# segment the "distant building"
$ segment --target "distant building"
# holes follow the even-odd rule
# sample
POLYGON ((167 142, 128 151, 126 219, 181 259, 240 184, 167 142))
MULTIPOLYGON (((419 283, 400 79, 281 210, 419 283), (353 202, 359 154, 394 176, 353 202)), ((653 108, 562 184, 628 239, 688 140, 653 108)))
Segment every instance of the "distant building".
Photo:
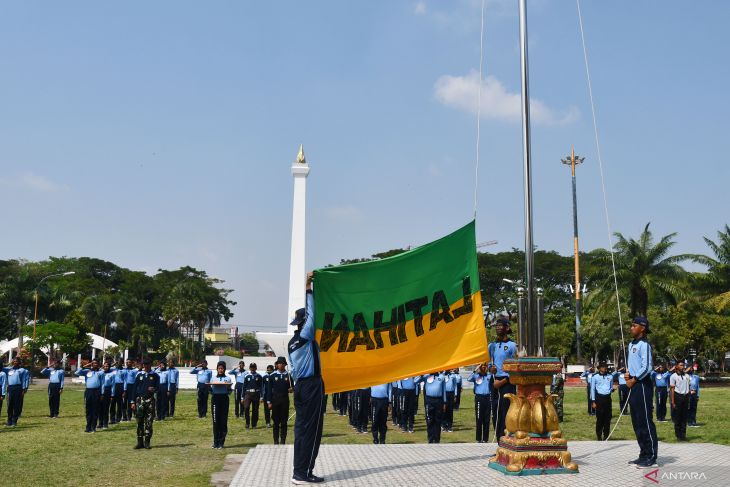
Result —
POLYGON ((237 329, 233 328, 219 327, 213 327, 205 332, 204 336, 205 340, 209 341, 214 348, 218 346, 221 347, 235 346, 235 338, 237 335, 237 329), (232 332, 234 332, 234 336, 232 337, 232 332))

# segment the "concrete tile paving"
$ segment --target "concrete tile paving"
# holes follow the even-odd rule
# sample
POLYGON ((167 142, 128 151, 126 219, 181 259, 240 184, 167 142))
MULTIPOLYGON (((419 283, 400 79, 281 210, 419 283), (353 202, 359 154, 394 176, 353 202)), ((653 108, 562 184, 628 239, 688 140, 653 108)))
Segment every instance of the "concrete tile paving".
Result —
MULTIPOLYGON (((580 467, 580 474, 570 474, 515 477, 505 475, 487 467, 487 461, 494 451, 494 445, 461 443, 457 444, 322 445, 314 473, 326 478, 325 486, 375 486, 380 487, 403 486, 415 487, 426 486, 518 486, 529 485, 552 486, 688 486, 730 486, 730 446, 692 443, 676 444, 660 443, 659 468, 650 475, 653 480, 643 477, 654 469, 639 470, 626 463, 638 456, 638 447, 635 441, 577 441, 568 443, 573 459, 580 467)), ((249 451, 230 485, 236 487, 274 487, 291 485, 293 446, 260 445, 249 451)))

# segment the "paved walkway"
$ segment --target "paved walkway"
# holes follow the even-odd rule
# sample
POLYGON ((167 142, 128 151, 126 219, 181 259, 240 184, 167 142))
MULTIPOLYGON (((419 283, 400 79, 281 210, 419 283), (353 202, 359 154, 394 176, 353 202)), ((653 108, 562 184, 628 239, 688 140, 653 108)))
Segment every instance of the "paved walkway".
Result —
MULTIPOLYGON (((423 486, 454 487, 476 485, 522 486, 527 485, 552 486, 596 486, 600 487, 656 485, 665 486, 730 486, 730 447, 712 444, 674 444, 660 443, 659 469, 651 474, 659 483, 654 482, 643 477, 654 469, 640 470, 626 463, 638 455, 638 447, 635 441, 613 441, 606 443, 591 441, 569 442, 569 449, 580 468, 580 473, 555 475, 515 477, 506 476, 486 466, 488 458, 494 450, 494 445, 457 444, 327 445, 321 447, 314 474, 325 477, 327 486, 369 486, 386 487, 397 486, 418 487, 423 486)), ((249 451, 230 485, 236 487, 271 487, 291 485, 293 446, 260 445, 249 451)))

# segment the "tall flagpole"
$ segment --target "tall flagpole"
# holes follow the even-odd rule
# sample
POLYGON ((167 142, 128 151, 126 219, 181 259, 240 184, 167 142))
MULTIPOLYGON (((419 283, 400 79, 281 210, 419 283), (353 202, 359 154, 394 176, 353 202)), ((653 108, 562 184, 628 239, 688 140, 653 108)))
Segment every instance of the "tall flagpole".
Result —
POLYGON ((532 190, 531 147, 530 118, 529 73, 527 34, 526 0, 519 0, 519 7, 520 47, 521 69, 521 82, 522 94, 521 98, 522 114, 523 153, 524 191, 525 233, 525 278, 527 298, 526 309, 526 323, 527 337, 520 337, 520 348, 525 347, 528 355, 535 356, 542 345, 540 338, 542 334, 538 329, 537 311, 535 297, 534 260, 532 190))

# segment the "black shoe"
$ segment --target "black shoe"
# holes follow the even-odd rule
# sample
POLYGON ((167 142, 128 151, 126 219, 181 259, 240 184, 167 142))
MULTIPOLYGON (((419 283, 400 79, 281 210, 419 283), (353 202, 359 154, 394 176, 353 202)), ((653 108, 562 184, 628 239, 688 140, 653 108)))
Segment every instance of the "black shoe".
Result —
POLYGON ((308 479, 309 478, 298 476, 299 475, 294 475, 291 480, 292 483, 296 485, 305 485, 310 483, 308 479))
POLYGON ((320 483, 324 482, 324 478, 323 477, 319 477, 315 475, 312 474, 307 477, 308 482, 313 483, 320 483))
POLYGON ((647 459, 640 457, 639 458, 626 462, 630 465, 635 465, 643 462, 647 459))
POLYGON ((652 458, 636 464, 636 468, 648 468, 657 467, 656 458, 652 458))
POLYGON ((144 448, 149 450, 150 448, 151 450, 150 440, 151 439, 147 438, 144 441, 144 448))
POLYGON ((143 440, 142 439, 138 439, 138 441, 134 449, 140 449, 144 448, 143 440))

